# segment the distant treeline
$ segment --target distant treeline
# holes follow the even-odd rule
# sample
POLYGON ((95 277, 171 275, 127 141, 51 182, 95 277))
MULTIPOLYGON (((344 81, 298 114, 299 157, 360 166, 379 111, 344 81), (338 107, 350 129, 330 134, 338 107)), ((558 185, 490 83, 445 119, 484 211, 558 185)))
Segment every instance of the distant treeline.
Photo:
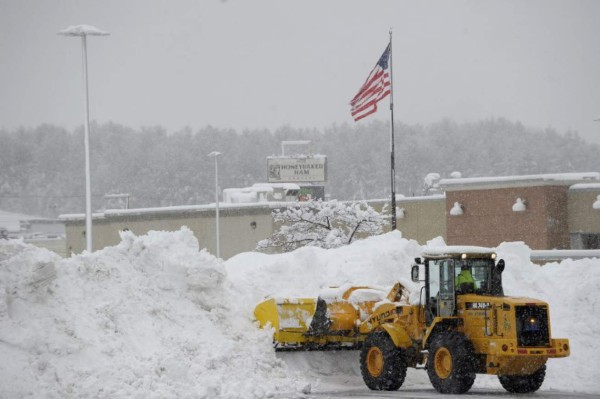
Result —
MULTIPOLYGON (((163 127, 147 127, 135 129, 113 123, 93 124, 91 128, 91 157, 93 208, 120 207, 119 203, 106 203, 105 194, 129 193, 131 208, 197 204, 214 202, 214 161, 206 155, 212 151, 221 151, 223 155, 219 160, 219 181, 221 188, 245 187, 267 179, 266 156, 281 154, 281 140, 311 140, 309 147, 288 147, 287 153, 307 150, 328 156, 326 193, 340 200, 386 198, 390 193, 390 155, 389 124, 374 121, 366 124, 336 125, 320 130, 308 130, 286 126, 276 130, 245 130, 240 132, 208 126, 196 131, 189 129, 168 133, 163 127)), ((396 193, 407 195, 422 195, 424 186, 423 179, 428 173, 436 172, 445 177, 458 170, 465 177, 600 171, 600 147, 582 140, 575 132, 558 133, 552 129, 537 129, 503 119, 491 119, 473 123, 460 124, 446 120, 426 126, 396 123, 396 193)), ((42 125, 34 128, 0 129, 0 210, 44 216, 85 212, 85 191, 83 132, 81 128, 74 131, 51 125, 42 125)))

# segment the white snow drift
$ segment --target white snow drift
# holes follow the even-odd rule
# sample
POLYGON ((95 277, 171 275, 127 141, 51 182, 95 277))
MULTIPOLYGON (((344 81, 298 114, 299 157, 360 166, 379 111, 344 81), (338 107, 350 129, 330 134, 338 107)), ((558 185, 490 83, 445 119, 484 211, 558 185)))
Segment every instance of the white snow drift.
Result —
MULTIPOLYGON (((310 383, 313 390, 338 384, 361 386, 357 352, 322 353, 310 352, 276 356, 272 349, 270 331, 259 331, 252 322, 252 307, 266 295, 287 296, 311 296, 332 285, 361 284, 388 286, 399 280, 415 292, 417 287, 409 280, 411 259, 420 254, 421 247, 415 242, 404 239, 396 232, 357 242, 349 246, 331 250, 303 248, 291 253, 279 255, 244 253, 224 262, 202 250, 190 230, 185 228, 176 232, 154 232, 138 237, 129 232, 123 233, 120 245, 62 260, 51 252, 16 241, 0 240, 0 397, 97 398, 236 398, 295 397, 310 383)), ((600 393, 600 384, 595 377, 595 361, 600 355, 600 346, 596 337, 600 329, 600 260, 565 261, 540 267, 529 263, 529 248, 519 242, 500 245, 498 252, 506 261, 505 290, 508 295, 530 296, 550 302, 553 336, 571 338, 571 357, 549 361, 547 380, 541 388, 600 393)), ((423 371, 410 371, 405 386, 430 386, 423 371)), ((496 378, 478 375, 475 386, 501 387, 496 378)))

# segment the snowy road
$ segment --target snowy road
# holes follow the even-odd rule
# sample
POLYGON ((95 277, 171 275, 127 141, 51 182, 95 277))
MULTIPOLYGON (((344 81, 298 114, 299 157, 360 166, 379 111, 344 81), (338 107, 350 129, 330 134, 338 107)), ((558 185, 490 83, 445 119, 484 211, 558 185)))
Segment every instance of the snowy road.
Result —
MULTIPOLYGON (((515 398, 514 394, 512 395, 503 390, 474 388, 467 393, 462 395, 450 395, 440 394, 431 388, 421 388, 401 389, 397 391, 390 392, 380 391, 371 391, 366 388, 352 388, 350 389, 340 389, 319 391, 308 394, 296 393, 298 394, 284 393, 273 397, 277 399, 294 399, 351 398, 355 399, 382 398, 411 398, 416 399, 439 398, 485 399, 496 398, 515 398)), ((561 398, 578 399, 587 399, 598 398, 598 395, 581 393, 554 391, 539 391, 530 395, 519 395, 522 397, 541 399, 556 399, 561 398)))
MULTIPOLYGON (((338 391, 331 391, 315 392, 308 395, 300 395, 299 398, 307 399, 330 398, 353 398, 357 399, 368 398, 397 398, 401 397, 418 399, 425 398, 467 398, 471 399, 496 398, 516 398, 512 395, 503 390, 489 389, 473 389, 466 394, 460 395, 446 395, 440 394, 432 389, 403 389, 393 392, 370 391, 365 388, 362 389, 353 389, 338 391)), ((568 392, 548 391, 540 391, 531 395, 520 395, 527 397, 539 399, 578 398, 597 398, 597 395, 568 392)))
MULTIPOLYGON (((358 351, 350 351, 332 352, 278 352, 277 357, 285 362, 289 371, 301 376, 297 382, 304 381, 297 386, 304 386, 304 394, 299 391, 295 393, 289 392, 283 392, 273 397, 277 399, 322 399, 351 398, 355 399, 376 398, 466 398, 470 399, 485 398, 516 398, 501 387, 495 376, 487 375, 478 375, 474 386, 468 393, 461 395, 445 395, 437 393, 432 387, 425 371, 411 368, 407 369, 407 377, 402 387, 397 391, 372 391, 367 388, 362 380, 358 363, 358 351)), ((599 398, 598 394, 569 392, 542 386, 538 392, 528 395, 516 395, 522 397, 541 399, 577 398, 586 399, 599 398)), ((549 378, 546 382, 549 386, 553 380, 549 378)))

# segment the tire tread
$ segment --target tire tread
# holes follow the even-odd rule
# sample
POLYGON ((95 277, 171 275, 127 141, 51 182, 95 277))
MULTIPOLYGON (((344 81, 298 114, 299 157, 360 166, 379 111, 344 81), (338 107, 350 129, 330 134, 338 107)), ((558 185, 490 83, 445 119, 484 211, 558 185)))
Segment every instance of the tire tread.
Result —
POLYGON ((391 338, 385 331, 375 331, 368 336, 363 345, 360 356, 361 374, 366 385, 372 390, 377 390, 394 391, 399 389, 402 385, 405 379, 407 370, 407 365, 402 350, 396 347, 391 338), (384 368, 382 374, 376 377, 371 375, 367 367, 367 355, 371 347, 377 347, 382 351, 384 359, 384 368))
POLYGON ((433 386, 438 392, 446 394, 462 394, 468 392, 471 388, 475 380, 475 367, 476 361, 472 344, 463 334, 456 332, 443 332, 432 339, 429 349, 429 353, 426 367, 429 378, 433 386), (437 375, 433 362, 436 351, 443 347, 447 348, 452 357, 452 372, 445 380, 437 375))

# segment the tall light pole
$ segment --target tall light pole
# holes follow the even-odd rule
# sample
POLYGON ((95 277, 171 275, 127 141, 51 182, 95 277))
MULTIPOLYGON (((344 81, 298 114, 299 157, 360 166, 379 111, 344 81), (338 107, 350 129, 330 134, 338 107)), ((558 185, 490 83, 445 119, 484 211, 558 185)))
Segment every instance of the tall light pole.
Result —
POLYGON ((75 37, 81 37, 82 41, 83 78, 84 92, 84 135, 85 157, 86 193, 86 248, 88 252, 92 252, 92 225, 91 202, 91 187, 90 168, 89 145, 89 101, 88 88, 87 65, 87 47, 86 40, 87 36, 105 36, 110 34, 88 25, 78 25, 76 26, 71 26, 59 32, 59 35, 75 37))
POLYGON ((215 192, 216 214, 216 254, 217 258, 220 258, 220 234, 219 211, 219 201, 218 168, 218 158, 221 154, 220 152, 214 151, 207 155, 214 158, 215 162, 215 192))

